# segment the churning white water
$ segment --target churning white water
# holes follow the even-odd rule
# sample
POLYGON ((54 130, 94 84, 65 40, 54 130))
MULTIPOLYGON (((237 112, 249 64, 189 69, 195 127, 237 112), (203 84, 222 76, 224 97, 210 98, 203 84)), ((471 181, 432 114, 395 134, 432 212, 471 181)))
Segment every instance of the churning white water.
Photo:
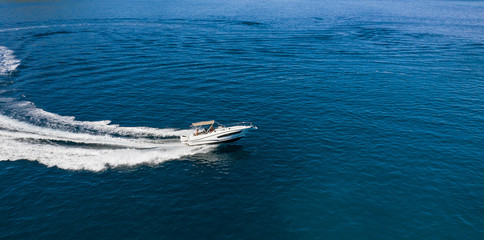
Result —
POLYGON ((7 75, 14 71, 20 64, 20 60, 18 60, 15 56, 13 51, 4 46, 0 46, 0 75, 7 75))
MULTIPOLYGON (((209 151, 212 147, 199 147, 195 148, 186 146, 180 143, 174 137, 173 141, 151 139, 140 137, 114 137, 108 134, 102 135, 97 135, 85 133, 78 133, 36 126, 0 114, 0 160, 28 160, 37 161, 48 166, 56 166, 63 169, 100 171, 108 167, 129 166, 144 163, 158 163, 186 156, 209 151)), ((115 133, 118 127, 120 136, 128 130, 135 132, 144 132, 147 128, 126 128, 106 125, 110 132, 115 133)), ((100 124, 93 121, 93 125, 100 124)), ((164 133, 163 129, 157 130, 164 133)))

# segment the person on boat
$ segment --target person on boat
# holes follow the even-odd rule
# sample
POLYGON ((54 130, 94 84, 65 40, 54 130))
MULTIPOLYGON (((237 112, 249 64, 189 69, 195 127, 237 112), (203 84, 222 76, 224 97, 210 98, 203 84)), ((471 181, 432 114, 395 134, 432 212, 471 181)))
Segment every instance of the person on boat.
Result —
POLYGON ((209 129, 209 132, 213 132, 214 130, 213 125, 211 125, 209 129))

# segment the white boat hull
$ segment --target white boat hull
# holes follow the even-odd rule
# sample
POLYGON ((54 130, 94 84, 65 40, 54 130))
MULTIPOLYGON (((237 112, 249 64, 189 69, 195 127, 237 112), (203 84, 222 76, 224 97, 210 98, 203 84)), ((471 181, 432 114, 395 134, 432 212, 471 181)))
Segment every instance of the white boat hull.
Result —
POLYGON ((249 129, 254 128, 251 126, 233 126, 231 127, 222 127, 218 128, 211 132, 197 135, 183 136, 180 137, 181 142, 187 145, 192 146, 197 145, 214 144, 230 142, 233 142, 238 140, 245 136, 249 129))

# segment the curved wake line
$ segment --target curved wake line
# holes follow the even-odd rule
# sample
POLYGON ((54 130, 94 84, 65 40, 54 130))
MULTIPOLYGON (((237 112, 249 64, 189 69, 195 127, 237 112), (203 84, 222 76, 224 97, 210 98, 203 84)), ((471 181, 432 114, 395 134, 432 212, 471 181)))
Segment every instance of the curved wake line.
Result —
POLYGON ((0 114, 0 161, 6 161, 26 160, 37 161, 50 167, 56 166, 63 169, 76 170, 80 170, 101 171, 109 167, 127 166, 131 166, 139 164, 156 164, 190 155, 207 152, 214 148, 212 146, 206 146, 194 148, 186 146, 179 142, 167 143, 157 143, 156 140, 141 138, 128 138, 114 137, 107 135, 93 135, 85 133, 76 133, 46 128, 19 121, 0 114), (85 144, 115 146, 119 149, 92 147, 86 147, 85 144), (58 144, 57 141, 69 142, 71 145, 66 145, 58 144))
MULTIPOLYGON (((67 131, 78 131, 81 129, 91 132, 95 132, 101 135, 114 135, 124 137, 142 137, 146 138, 148 137, 155 138, 180 137, 178 136, 189 134, 192 130, 179 130, 171 128, 162 129, 149 127, 122 127, 116 124, 111 124, 111 121, 107 120, 101 121, 81 121, 75 120, 75 117, 67 116, 62 116, 54 113, 48 112, 42 109, 36 107, 34 103, 27 101, 18 101, 13 98, 0 98, 0 102, 5 109, 11 109, 18 115, 33 122, 42 123, 45 128, 41 130, 46 131, 45 129, 67 131)), ((19 127, 22 125, 15 122, 14 127, 19 127)))
POLYGON ((177 137, 192 131, 190 130, 163 129, 144 127, 121 127, 117 125, 111 125, 109 121, 78 121, 73 117, 61 116, 36 107, 33 103, 26 101, 18 101, 14 98, 5 97, 0 99, 0 105, 3 112, 0 116, 0 161, 32 160, 51 167, 55 166, 63 169, 78 170, 101 171, 109 167, 130 166, 141 164, 156 164, 190 155, 209 152, 214 146, 192 147, 184 146, 177 137), (4 115, 6 112, 12 112, 15 118, 4 115))
POLYGON ((4 46, 0 46, 0 75, 7 75, 14 71, 20 64, 20 60, 16 59, 16 58, 13 51, 4 46))
POLYGON ((0 137, 4 137, 10 139, 30 139, 45 140, 62 141, 76 143, 88 144, 109 145, 133 148, 152 148, 160 146, 154 140, 144 139, 129 139, 117 137, 113 137, 108 135, 93 135, 85 133, 76 133, 40 127, 12 119, 2 115, 0 115, 0 137))

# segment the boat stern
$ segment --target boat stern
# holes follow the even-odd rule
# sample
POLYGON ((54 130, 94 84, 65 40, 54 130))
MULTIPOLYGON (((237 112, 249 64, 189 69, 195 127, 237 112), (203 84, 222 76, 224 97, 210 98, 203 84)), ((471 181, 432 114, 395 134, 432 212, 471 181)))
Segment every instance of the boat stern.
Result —
POLYGON ((189 137, 187 136, 184 135, 180 136, 180 140, 183 144, 184 143, 188 145, 189 137))

